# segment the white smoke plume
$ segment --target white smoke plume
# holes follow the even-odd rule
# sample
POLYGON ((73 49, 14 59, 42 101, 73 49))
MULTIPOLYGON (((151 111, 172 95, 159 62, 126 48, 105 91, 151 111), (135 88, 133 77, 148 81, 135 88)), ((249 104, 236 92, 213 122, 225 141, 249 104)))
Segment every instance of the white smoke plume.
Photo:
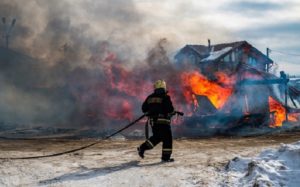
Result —
MULTIPOLYGON (((112 0, 30 0, 26 1, 12 0, 1 0, 0 5, 0 17, 6 17, 8 24, 12 18, 16 18, 17 22, 11 34, 10 41, 10 48, 33 58, 36 63, 20 64, 23 59, 12 60, 8 62, 2 61, 2 66, 8 69, 2 68, 0 83, 2 90, 0 96, 0 122, 36 124, 79 126, 104 126, 113 123, 111 119, 129 119, 140 113, 140 105, 146 94, 152 91, 151 82, 157 78, 162 78, 169 80, 171 87, 177 85, 179 80, 176 76, 176 70, 171 66, 172 54, 186 43, 203 43, 208 37, 213 36, 212 30, 219 29, 218 40, 225 40, 230 38, 228 33, 205 22, 201 20, 201 12, 198 18, 193 21, 168 20, 164 10, 169 8, 164 4, 152 3, 148 1, 112 0), (10 73, 20 70, 21 73, 10 73)), ((189 5, 184 2, 175 7, 171 7, 173 14, 184 15, 189 5)))

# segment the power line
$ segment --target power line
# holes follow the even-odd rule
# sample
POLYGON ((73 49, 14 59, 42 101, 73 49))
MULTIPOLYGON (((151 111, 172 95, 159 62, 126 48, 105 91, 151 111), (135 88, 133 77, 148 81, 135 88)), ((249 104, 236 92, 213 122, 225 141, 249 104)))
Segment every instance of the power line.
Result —
POLYGON ((283 55, 294 56, 300 57, 300 54, 293 53, 289 53, 276 50, 270 49, 272 53, 273 52, 278 53, 283 55))

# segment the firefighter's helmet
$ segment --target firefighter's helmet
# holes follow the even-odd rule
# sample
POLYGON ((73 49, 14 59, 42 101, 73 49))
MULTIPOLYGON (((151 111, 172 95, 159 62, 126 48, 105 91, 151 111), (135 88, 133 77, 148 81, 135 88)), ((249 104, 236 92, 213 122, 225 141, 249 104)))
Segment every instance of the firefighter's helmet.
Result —
POLYGON ((154 89, 164 88, 162 89, 166 90, 166 82, 163 80, 157 80, 154 84, 154 89))

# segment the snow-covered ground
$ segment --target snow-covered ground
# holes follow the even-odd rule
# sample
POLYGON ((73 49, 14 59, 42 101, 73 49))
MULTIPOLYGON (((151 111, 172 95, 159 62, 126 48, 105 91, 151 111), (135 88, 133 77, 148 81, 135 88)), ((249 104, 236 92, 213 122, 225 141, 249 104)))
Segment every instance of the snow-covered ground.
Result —
POLYGON ((229 162, 226 168, 228 176, 228 183, 231 186, 274 186, 279 187, 283 186, 294 187, 300 187, 300 141, 293 144, 283 144, 277 149, 271 149, 263 151, 259 156, 252 158, 242 158, 236 157, 229 162))
MULTIPOLYGON (((147 152, 145 160, 137 157, 136 148, 143 140, 128 140, 120 139, 103 141, 95 146, 76 153, 50 158, 27 160, 0 160, 0 186, 99 186, 126 186, 130 187, 141 186, 226 186, 253 186, 253 184, 278 185, 292 186, 298 182, 299 169, 300 143, 290 144, 300 139, 300 134, 296 135, 249 138, 228 138, 190 139, 174 140, 174 154, 175 162, 169 163, 160 163, 161 145, 157 146, 154 150, 147 152), (289 144, 279 145, 283 142, 289 144), (271 148, 275 150, 264 151, 271 148)), ((47 154, 67 150, 91 143, 94 140, 42 140, 10 141, 0 141, 0 157, 14 157, 47 154)))

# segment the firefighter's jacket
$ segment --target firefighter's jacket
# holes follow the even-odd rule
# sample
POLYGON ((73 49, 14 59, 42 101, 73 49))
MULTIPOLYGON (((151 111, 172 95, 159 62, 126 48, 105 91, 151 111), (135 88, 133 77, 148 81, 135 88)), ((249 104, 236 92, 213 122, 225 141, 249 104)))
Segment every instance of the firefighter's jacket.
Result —
POLYGON ((147 97, 142 106, 142 110, 144 113, 148 113, 148 114, 154 121, 154 123, 166 123, 170 124, 170 117, 171 119, 170 112, 171 114, 174 110, 170 96, 166 93, 164 89, 156 89, 152 94, 147 97))

